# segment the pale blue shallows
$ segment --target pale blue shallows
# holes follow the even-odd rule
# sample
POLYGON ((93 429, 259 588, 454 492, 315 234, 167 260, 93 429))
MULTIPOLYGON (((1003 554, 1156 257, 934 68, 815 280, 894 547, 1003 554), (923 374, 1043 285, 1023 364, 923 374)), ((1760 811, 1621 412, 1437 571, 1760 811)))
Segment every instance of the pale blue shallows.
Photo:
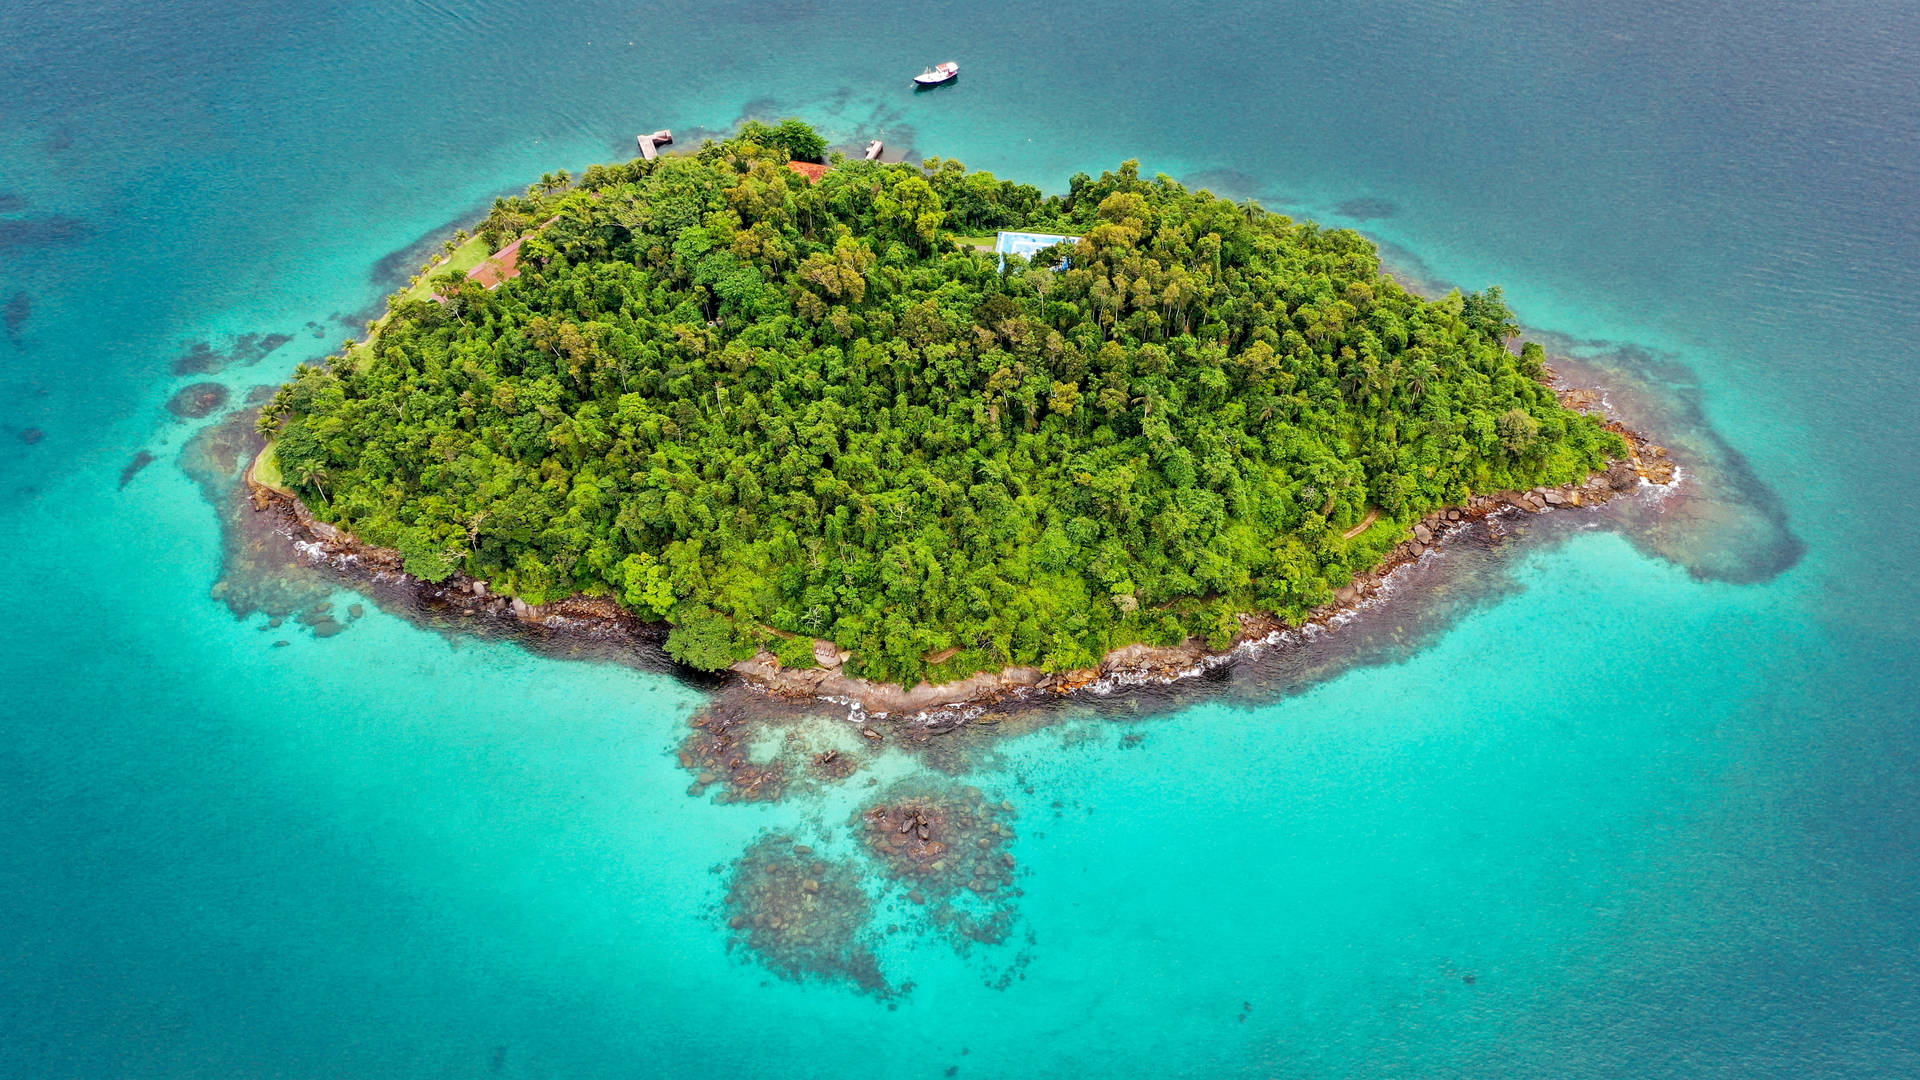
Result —
POLYGON ((1142 4, 605 3, 20 0, 0 9, 0 392, 0 583, 0 1075, 24 1077, 964 1076, 1920 1076, 1920 756, 1914 328, 1920 312, 1920 13, 1888 2, 1592 3, 1142 4), (783 982, 726 950, 717 874, 758 833, 820 812, 805 800, 747 809, 691 798, 672 752, 703 692, 665 677, 436 634, 375 610, 338 637, 264 633, 208 595, 221 561, 218 518, 174 460, 197 424, 169 417, 173 361, 194 342, 287 331, 293 342, 214 377, 242 395, 332 348, 418 257, 375 265, 546 171, 631 155, 635 131, 725 129, 745 113, 808 116, 840 141, 874 138, 1054 189, 1123 160, 1374 234, 1444 282, 1501 285, 1530 326, 1645 347, 1697 382, 1707 418, 1776 494, 1805 556, 1760 583, 1702 581, 1602 530, 1519 548, 1492 589, 1395 663, 1361 668, 1255 709, 1197 692, 1171 716, 1068 723, 1013 742, 976 784, 1021 803, 1021 980, 989 989, 992 949, 965 960, 905 936, 882 959, 916 989, 893 1008, 839 985, 783 982), (913 95, 910 75, 951 57, 967 71, 954 87, 913 95), (117 486, 143 447, 158 460, 117 486))

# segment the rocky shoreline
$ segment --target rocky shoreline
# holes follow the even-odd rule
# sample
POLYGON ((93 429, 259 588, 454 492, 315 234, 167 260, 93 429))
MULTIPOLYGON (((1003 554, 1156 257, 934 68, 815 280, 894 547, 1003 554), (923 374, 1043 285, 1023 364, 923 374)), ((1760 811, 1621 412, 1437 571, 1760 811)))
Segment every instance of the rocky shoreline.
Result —
MULTIPOLYGON (((1071 693, 1104 682, 1168 682, 1196 674, 1244 643, 1265 640, 1290 627, 1269 615, 1242 615, 1242 631, 1227 650, 1212 650, 1198 637, 1177 646, 1128 645, 1107 653, 1099 667, 1051 673, 1027 666, 979 673, 954 682, 911 686, 875 682, 843 673, 849 655, 828 641, 815 641, 813 668, 786 668, 768 651, 732 664, 732 673, 754 686, 778 696, 832 700, 874 715, 916 713, 935 708, 976 705, 1022 696, 1071 693)), ((541 606, 493 593, 485 581, 458 573, 437 584, 406 575, 400 552, 367 544, 317 518, 292 491, 260 482, 249 465, 244 478, 255 512, 279 514, 281 530, 305 560, 375 582, 409 584, 421 601, 472 616, 511 620, 525 627, 564 633, 586 633, 656 642, 665 638, 666 624, 644 621, 609 598, 577 595, 541 606)), ((1616 421, 1606 425, 1626 441, 1630 454, 1574 484, 1477 496, 1461 506, 1435 511, 1414 525, 1411 537, 1390 550, 1381 564, 1337 592, 1333 601, 1312 613, 1307 624, 1325 625, 1379 595, 1393 571, 1438 547, 1464 525, 1505 510, 1532 513, 1597 506, 1647 484, 1666 486, 1675 482, 1675 467, 1666 450, 1616 421)), ((1563 404, 1586 412, 1597 408, 1601 395, 1588 389, 1561 389, 1563 404)))
MULTIPOLYGON (((910 686, 877 683, 840 672, 847 655, 828 642, 816 642, 814 668, 786 669, 767 651, 732 666, 732 670, 771 693, 836 700, 874 714, 911 713, 935 708, 979 704, 1041 692, 1066 694, 1105 682, 1166 683, 1194 675, 1249 642, 1264 641, 1291 627, 1268 614, 1242 615, 1242 631, 1226 649, 1213 650, 1199 637, 1177 646, 1127 645, 1107 653, 1099 667, 1047 673, 1035 668, 1018 667, 976 674, 956 682, 910 686)), ((1377 596, 1396 569, 1443 545, 1447 538, 1465 525, 1504 510, 1533 513, 1598 506, 1648 483, 1663 486, 1673 483, 1676 469, 1666 450, 1619 424, 1607 425, 1628 442, 1630 455, 1574 484, 1477 496, 1462 506, 1435 511, 1414 525, 1412 537, 1391 549, 1382 563, 1336 592, 1334 601, 1314 611, 1305 625, 1326 625, 1377 596)), ((1572 390, 1567 396, 1580 399, 1589 392, 1572 390)))

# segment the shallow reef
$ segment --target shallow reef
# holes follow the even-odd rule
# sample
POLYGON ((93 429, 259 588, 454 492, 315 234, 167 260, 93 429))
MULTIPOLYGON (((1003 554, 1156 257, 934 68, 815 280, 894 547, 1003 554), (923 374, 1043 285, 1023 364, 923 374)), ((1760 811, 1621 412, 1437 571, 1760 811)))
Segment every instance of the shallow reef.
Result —
POLYGON ((1008 939, 1014 918, 1016 860, 1007 849, 1016 833, 1004 820, 1016 815, 1011 801, 991 802, 980 789, 918 775, 893 786, 857 814, 854 824, 866 849, 884 877, 907 889, 906 899, 927 908, 931 926, 962 951, 971 943, 1000 944, 1008 939))
MULTIPOLYGON (((1132 723, 1209 698, 1251 707, 1299 693, 1356 666, 1394 662, 1418 651, 1466 614, 1514 592, 1516 557, 1598 527, 1618 529, 1646 551, 1682 563, 1698 577, 1761 581, 1797 560, 1798 544, 1767 491, 1705 420, 1686 391, 1651 387, 1652 360, 1635 352, 1586 348, 1580 360, 1555 358, 1563 375, 1578 385, 1607 387, 1568 404, 1615 413, 1662 433, 1683 483, 1566 514, 1535 499, 1424 523, 1430 532, 1392 573, 1374 575, 1345 609, 1320 623, 1274 633, 1165 677, 1108 672, 1081 690, 881 716, 842 701, 782 697, 740 681, 696 678, 666 661, 652 627, 558 607, 533 619, 470 579, 429 586, 359 549, 327 555, 276 505, 257 510, 236 481, 258 445, 249 411, 236 413, 200 431, 181 459, 228 521, 226 569, 216 591, 239 616, 265 611, 269 628, 290 620, 323 637, 345 627, 327 597, 343 581, 386 608, 438 633, 510 638, 545 654, 620 663, 679 675, 713 692, 676 749, 693 793, 721 803, 799 802, 803 821, 755 840, 726 868, 722 914, 736 952, 783 979, 819 979, 889 1000, 910 993, 910 958, 887 944, 897 938, 940 942, 1003 988, 1021 975, 1035 945, 1030 928, 1022 937, 1014 803, 966 784, 966 777, 1001 771, 1004 737, 1055 727, 1063 740, 1097 737, 1108 722, 1132 723)), ((1121 749, 1143 744, 1137 730, 1119 739, 1121 749)), ((1011 786, 1034 797, 1034 785, 1018 778, 1011 786)))
POLYGON ((166 407, 174 416, 184 419, 198 419, 207 417, 226 405, 230 398, 230 390, 222 384, 210 382, 190 384, 177 392, 168 401, 166 407))
POLYGON ((825 857, 788 834, 767 834, 751 844, 733 865, 724 903, 732 946, 782 978, 798 980, 846 981, 862 991, 886 998, 902 991, 889 984, 867 939, 872 934, 873 902, 861 885, 861 871, 852 861, 825 857))
POLYGON ((338 632, 325 606, 337 580, 324 570, 302 564, 295 550, 264 515, 254 513, 240 476, 262 444, 254 428, 254 413, 247 409, 199 429, 180 451, 179 466, 200 488, 204 499, 221 511, 223 554, 220 576, 211 591, 240 620, 263 613, 266 629, 277 629, 290 617, 321 635, 338 632))
POLYGON ((998 947, 975 958, 989 986, 1004 989, 1020 976, 1031 955, 1032 934, 1018 948, 1009 944, 1018 926, 1018 864, 1009 850, 1016 834, 1009 823, 1016 815, 1012 803, 991 798, 981 790, 921 772, 859 798, 848 820, 851 844, 842 843, 832 828, 804 840, 787 831, 761 835, 730 865, 722 911, 736 949, 782 978, 840 982, 883 998, 909 994, 913 984, 888 978, 874 944, 896 934, 941 943, 963 957, 975 957, 976 946, 998 947))

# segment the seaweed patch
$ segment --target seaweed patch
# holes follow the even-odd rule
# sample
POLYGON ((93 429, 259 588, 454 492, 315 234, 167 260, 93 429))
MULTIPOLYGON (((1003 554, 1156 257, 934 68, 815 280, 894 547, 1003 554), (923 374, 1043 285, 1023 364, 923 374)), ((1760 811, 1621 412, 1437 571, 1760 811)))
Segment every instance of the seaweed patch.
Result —
POLYGON ((292 335, 281 333, 247 333, 232 338, 224 351, 215 348, 212 342, 206 341, 195 342, 172 362, 171 368, 175 375, 217 374, 232 366, 251 366, 293 339, 292 335))
POLYGON ((132 480, 144 469, 155 460, 155 455, 144 449, 135 454, 119 475, 118 488, 125 489, 132 480))
POLYGON ((21 340, 20 335, 31 316, 33 307, 31 297, 24 291, 18 291, 9 299, 0 315, 3 320, 10 341, 17 346, 21 340))
POLYGON ((81 219, 65 215, 54 215, 42 218, 18 218, 0 219, 0 250, 12 247, 49 247, 80 242, 92 232, 91 226, 81 219))
POLYGON ((1335 211, 1342 216, 1359 221, 1371 221, 1394 217, 1399 211, 1399 207, 1391 201, 1375 197, 1361 197, 1343 201, 1334 207, 1335 211))

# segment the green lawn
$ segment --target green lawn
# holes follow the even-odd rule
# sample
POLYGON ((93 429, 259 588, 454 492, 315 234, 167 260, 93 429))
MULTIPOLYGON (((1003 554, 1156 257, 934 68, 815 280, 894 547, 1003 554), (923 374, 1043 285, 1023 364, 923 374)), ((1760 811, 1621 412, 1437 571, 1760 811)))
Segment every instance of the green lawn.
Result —
POLYGON ((480 265, 490 254, 481 238, 475 235, 462 244, 446 259, 434 265, 418 282, 403 293, 402 300, 426 299, 430 296, 433 278, 452 269, 465 274, 480 265))
POLYGON ((269 442, 254 461, 251 470, 254 481, 265 486, 286 490, 287 486, 277 459, 277 455, 273 444, 269 442))

